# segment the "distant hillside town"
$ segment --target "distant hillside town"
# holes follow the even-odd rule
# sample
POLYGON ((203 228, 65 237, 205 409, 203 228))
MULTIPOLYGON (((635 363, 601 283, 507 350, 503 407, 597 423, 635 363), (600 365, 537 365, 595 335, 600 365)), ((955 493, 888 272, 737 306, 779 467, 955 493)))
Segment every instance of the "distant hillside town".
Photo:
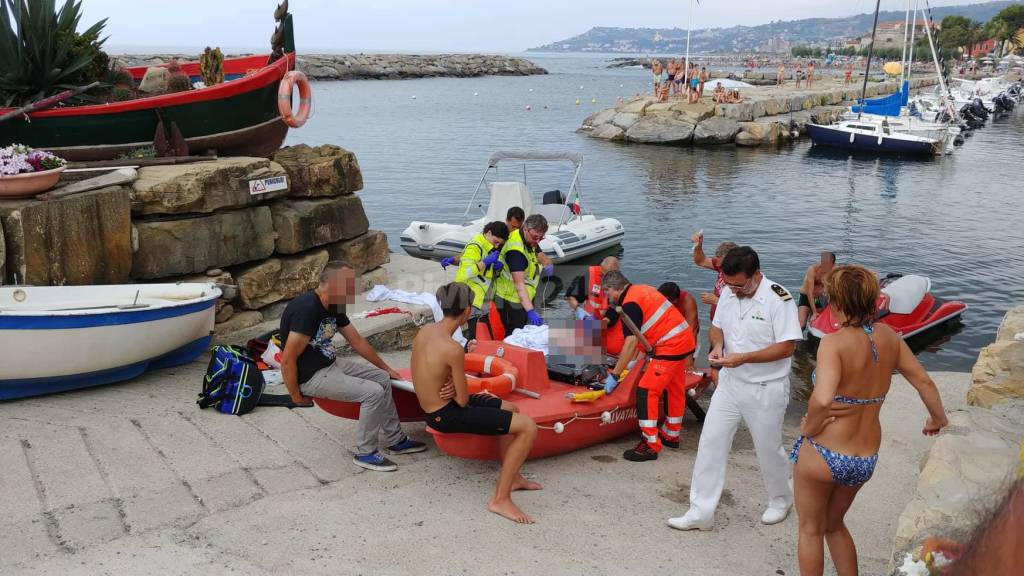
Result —
MULTIPOLYGON (((690 34, 690 51, 698 53, 745 53, 790 54, 797 46, 822 51, 857 53, 870 43, 873 14, 861 14, 844 18, 815 18, 792 21, 777 21, 757 26, 736 26, 727 28, 695 29, 690 34)), ((668 29, 596 27, 578 36, 530 49, 547 52, 591 52, 639 54, 650 53, 677 53, 686 50, 686 30, 681 28, 668 29)), ((1010 6, 1024 8, 1021 0, 1002 0, 969 5, 936 7, 931 12, 938 30, 941 20, 949 16, 958 16, 964 21, 982 25, 1010 6)), ((900 48, 904 42, 905 12, 887 11, 880 13, 875 48, 900 48)), ((1007 41, 1012 34, 994 30, 987 39, 980 29, 967 34, 973 38, 959 37, 963 44, 993 40, 1002 34, 1007 41)), ((914 24, 917 38, 922 38, 927 20, 919 18, 914 24)))

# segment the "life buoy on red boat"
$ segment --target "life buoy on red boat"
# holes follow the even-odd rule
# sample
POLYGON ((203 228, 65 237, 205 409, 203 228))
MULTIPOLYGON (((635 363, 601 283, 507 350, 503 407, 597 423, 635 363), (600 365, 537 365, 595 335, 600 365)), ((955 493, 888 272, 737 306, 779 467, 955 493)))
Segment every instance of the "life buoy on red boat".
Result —
POLYGON ((311 113, 312 98, 310 84, 305 74, 300 71, 293 70, 286 73, 279 84, 278 99, 278 108, 284 122, 292 128, 299 128, 307 121, 311 113), (291 102, 292 93, 297 83, 299 91, 299 106, 297 114, 293 114, 291 102))
POLYGON ((486 391, 498 396, 506 395, 515 389, 518 376, 518 371, 514 365, 508 361, 495 356, 470 353, 465 355, 465 371, 483 374, 483 377, 467 375, 467 387, 470 394, 486 391))

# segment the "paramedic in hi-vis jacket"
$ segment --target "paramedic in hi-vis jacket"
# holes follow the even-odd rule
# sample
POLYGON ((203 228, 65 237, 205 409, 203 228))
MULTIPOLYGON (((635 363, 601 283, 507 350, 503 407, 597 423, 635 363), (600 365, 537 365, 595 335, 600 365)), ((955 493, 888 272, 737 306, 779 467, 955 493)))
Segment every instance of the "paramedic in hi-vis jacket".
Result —
POLYGON ((793 501, 789 464, 782 442, 783 419, 789 401, 791 360, 797 341, 802 339, 796 303, 784 288, 762 275, 757 253, 748 246, 732 248, 722 259, 721 268, 726 284, 722 292, 711 331, 712 350, 709 357, 711 364, 722 367, 717 388, 711 400, 699 442, 690 491, 690 508, 686 515, 668 520, 670 527, 682 530, 709 530, 713 527, 715 511, 725 483, 727 464, 734 435, 742 420, 750 431, 767 493, 767 506, 760 521, 765 524, 777 524, 787 517, 793 501))

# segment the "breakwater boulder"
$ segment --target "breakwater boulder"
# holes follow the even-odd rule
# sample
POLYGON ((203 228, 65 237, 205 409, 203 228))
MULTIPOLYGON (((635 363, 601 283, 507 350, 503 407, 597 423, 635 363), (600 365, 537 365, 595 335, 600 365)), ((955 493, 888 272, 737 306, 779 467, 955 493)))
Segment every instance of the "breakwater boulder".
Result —
MULTIPOLYGON (((299 54, 296 58, 296 67, 312 80, 397 79, 436 77, 518 76, 547 74, 546 70, 526 59, 501 55, 469 54, 359 54, 299 54)), ((153 55, 119 55, 115 58, 121 66, 159 66, 174 60, 182 62, 198 60, 198 55, 182 54, 157 54, 153 55)))
POLYGON ((968 404, 984 407, 989 407, 1016 400, 1024 400, 1024 306, 1019 306, 1007 312, 1001 324, 994 343, 982 349, 972 371, 972 384, 967 396, 968 404), (1019 334, 1022 339, 1016 339, 1019 334))

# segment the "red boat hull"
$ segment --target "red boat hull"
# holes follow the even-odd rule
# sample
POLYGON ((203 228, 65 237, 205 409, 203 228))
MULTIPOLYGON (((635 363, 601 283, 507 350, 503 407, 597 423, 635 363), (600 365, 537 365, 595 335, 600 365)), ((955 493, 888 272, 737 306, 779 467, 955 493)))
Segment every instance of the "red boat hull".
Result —
MULTIPOLYGON (((514 391, 504 399, 516 404, 522 413, 531 416, 541 428, 528 458, 535 459, 566 453, 638 432, 638 422, 635 401, 636 386, 643 371, 642 363, 635 367, 613 393, 590 403, 572 403, 565 395, 570 392, 586 392, 584 388, 552 381, 548 378, 545 360, 541 352, 521 348, 496 341, 481 341, 474 352, 499 356, 513 363, 519 371, 522 387, 540 396, 536 399, 514 391), (560 424, 561 432, 556 430, 556 424, 560 424)), ((499 437, 464 434, 447 434, 435 431, 428 426, 427 431, 431 433, 439 449, 452 456, 476 460, 499 460, 499 437)), ((414 394, 398 389, 392 390, 401 421, 423 421, 423 416, 414 394)), ((316 398, 315 403, 329 413, 349 419, 358 419, 359 405, 316 398)), ((687 373, 687 388, 701 391, 711 382, 705 372, 687 373)))

